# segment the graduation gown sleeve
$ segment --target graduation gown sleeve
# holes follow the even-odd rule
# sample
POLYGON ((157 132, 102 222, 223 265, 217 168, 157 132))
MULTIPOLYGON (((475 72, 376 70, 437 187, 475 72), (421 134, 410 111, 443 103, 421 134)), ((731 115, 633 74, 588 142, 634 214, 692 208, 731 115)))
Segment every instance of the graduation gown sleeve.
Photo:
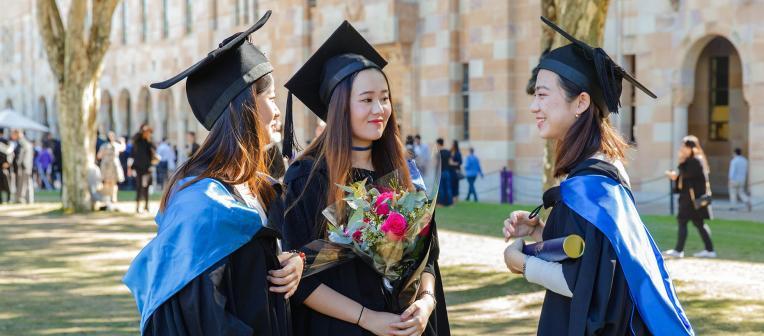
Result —
POLYGON ((268 290, 269 285, 266 279, 267 271, 280 268, 275 252, 277 247, 273 238, 266 235, 259 235, 235 252, 211 267, 195 278, 169 299, 159 306, 147 323, 145 335, 276 335, 286 336, 290 334, 291 324, 289 320, 288 305, 281 294, 273 293, 268 290))
POLYGON ((616 255, 606 236, 593 225, 575 213, 562 202, 558 202, 550 214, 544 233, 545 240, 566 236, 570 234, 577 234, 584 238, 587 250, 581 258, 563 261, 563 275, 574 297, 568 298, 548 290, 543 304, 538 331, 538 335, 622 335, 631 334, 632 327, 638 336, 650 334, 642 322, 630 296, 627 284, 616 255))

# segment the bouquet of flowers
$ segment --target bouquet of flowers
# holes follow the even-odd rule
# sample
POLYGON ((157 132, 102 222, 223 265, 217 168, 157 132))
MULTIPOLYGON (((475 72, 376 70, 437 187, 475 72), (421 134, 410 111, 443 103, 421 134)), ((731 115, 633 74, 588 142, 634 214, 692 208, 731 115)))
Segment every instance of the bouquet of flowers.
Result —
MULTIPOLYGON (((419 278, 426 265, 431 253, 432 234, 430 229, 437 193, 437 186, 429 196, 422 187, 412 190, 400 186, 397 172, 393 172, 370 185, 364 180, 346 186, 337 185, 346 193, 346 197, 340 202, 325 209, 322 214, 327 218, 327 239, 312 242, 304 248, 308 257, 308 262, 303 276, 309 276, 353 258, 359 258, 383 276, 384 285, 388 299, 388 306, 395 311, 402 311, 413 302, 419 286, 419 278)), ((412 173, 412 179, 422 181, 417 170, 416 174, 412 173)))

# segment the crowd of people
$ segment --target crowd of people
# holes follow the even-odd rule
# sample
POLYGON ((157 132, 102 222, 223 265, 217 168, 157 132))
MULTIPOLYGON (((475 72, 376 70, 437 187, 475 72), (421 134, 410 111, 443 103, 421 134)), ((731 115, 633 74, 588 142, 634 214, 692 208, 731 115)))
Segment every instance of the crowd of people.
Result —
POLYGON ((89 180, 91 195, 95 209, 117 211, 118 190, 136 190, 136 213, 149 211, 149 197, 154 189, 161 190, 178 165, 192 156, 199 147, 195 132, 187 132, 186 137, 187 145, 179 150, 166 137, 157 145, 153 140, 153 130, 151 126, 143 123, 132 137, 117 137, 114 132, 109 131, 106 138, 102 139, 99 134, 97 144, 96 159, 89 169, 89 180))
POLYGON ((34 203, 35 190, 41 189, 46 190, 58 189, 61 185, 62 162, 61 147, 60 141, 56 139, 50 134, 46 134, 41 141, 28 139, 24 131, 19 129, 11 129, 7 137, 4 129, 0 127, 0 203, 24 203, 29 204, 34 203))

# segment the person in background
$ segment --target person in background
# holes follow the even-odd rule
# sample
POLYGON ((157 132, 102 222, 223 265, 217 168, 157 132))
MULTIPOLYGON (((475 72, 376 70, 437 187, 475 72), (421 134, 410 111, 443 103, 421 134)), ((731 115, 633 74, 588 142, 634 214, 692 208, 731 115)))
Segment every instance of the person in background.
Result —
POLYGON ((176 160, 175 152, 172 147, 167 138, 164 138, 160 144, 157 148, 156 152, 159 157, 159 161, 156 172, 157 178, 157 183, 159 188, 163 188, 164 185, 169 173, 175 170, 175 166, 176 160))
POLYGON ((156 149, 150 139, 153 131, 151 127, 144 123, 133 137, 133 146, 131 156, 133 160, 131 167, 135 174, 136 184, 136 212, 141 214, 140 202, 142 198, 146 201, 143 210, 149 211, 149 188, 152 183, 152 178, 150 169, 154 160, 156 153, 156 149))
POLYGON ((420 135, 416 134, 414 137, 414 149, 416 157, 416 164, 422 175, 425 176, 428 172, 429 165, 432 158, 432 154, 429 147, 426 143, 423 143, 420 135))
POLYGON ((125 177, 124 181, 119 185, 119 189, 124 190, 133 190, 135 186, 134 183, 133 173, 131 169, 132 163, 132 158, 131 156, 133 144, 132 143, 132 138, 126 135, 127 136, 120 137, 120 142, 126 144, 125 148, 123 152, 119 154, 119 158, 120 164, 124 173, 125 177))
POLYGON ((451 158, 450 162, 451 168, 451 195, 453 198, 453 203, 457 202, 459 197, 460 191, 459 185, 460 181, 464 176, 461 170, 461 168, 463 161, 461 152, 459 148, 459 144, 457 140, 454 140, 450 151, 451 153, 451 158))
POLYGON ((695 257, 712 258, 717 257, 711 238, 711 231, 709 225, 703 221, 712 218, 711 204, 702 205, 700 197, 710 196, 710 189, 708 177, 709 173, 709 166, 697 136, 689 135, 684 138, 678 154, 679 160, 678 171, 669 171, 665 173, 674 182, 675 192, 679 193, 677 221, 679 226, 677 242, 675 248, 662 252, 666 257, 684 258, 684 248, 687 237, 687 225, 690 220, 697 228, 706 249, 692 255, 695 257))
POLYGON ((37 156, 35 159, 35 166, 36 166, 40 183, 39 184, 40 188, 49 189, 53 189, 50 178, 51 171, 51 167, 53 160, 52 154, 50 150, 44 142, 42 147, 39 151, 37 156))
POLYGON ((442 170, 439 184, 440 188, 437 197, 437 205, 448 206, 453 204, 451 175, 454 174, 452 165, 451 164, 451 151, 444 148, 444 140, 440 137, 436 141, 440 164, 442 170))
POLYGON ((11 131, 11 139, 17 143, 14 155, 13 172, 15 179, 15 199, 17 203, 23 203, 32 204, 34 201, 34 192, 32 176, 34 165, 34 148, 31 142, 26 139, 22 130, 15 129, 11 131))
POLYGON ((125 178, 123 169, 119 159, 121 154, 125 150, 124 137, 117 140, 114 132, 108 132, 107 141, 102 144, 97 154, 97 159, 100 160, 100 168, 103 185, 101 192, 103 196, 102 198, 105 204, 106 210, 115 210, 114 205, 117 201, 118 184, 124 181, 125 178))
POLYGON ((474 196, 474 201, 478 203, 478 197, 474 185, 476 180, 478 176, 484 178, 483 172, 478 158, 474 152, 474 148, 470 147, 469 150, 470 154, 467 156, 465 164, 465 174, 469 187, 468 193, 465 200, 469 201, 471 196, 474 196))
POLYGON ((197 142, 196 135, 196 133, 192 131, 188 131, 186 135, 186 155, 185 159, 187 160, 193 156, 198 150, 200 146, 197 142))
POLYGON ((407 154, 407 159, 410 160, 415 160, 417 157, 415 149, 415 145, 414 138, 412 135, 407 135, 405 141, 405 147, 407 154))
POLYGON ((57 139, 55 139, 51 133, 46 133, 46 140, 48 146, 51 150, 53 158, 51 169, 52 180, 54 187, 58 188, 61 186, 62 161, 61 142, 57 139))
POLYGON ((12 144, 8 139, 4 137, 5 132, 3 128, 0 128, 0 204, 6 202, 10 202, 11 197, 10 180, 10 171, 9 169, 13 160, 13 156, 14 148, 12 144), (4 200, 3 194, 7 194, 7 199, 4 200))
POLYGON ((742 150, 739 148, 735 148, 733 157, 730 162, 728 179, 729 177, 729 195, 731 206, 730 210, 738 210, 738 197, 746 206, 748 211, 751 211, 752 206, 750 198, 745 191, 745 186, 748 170, 748 161, 742 154, 742 150))

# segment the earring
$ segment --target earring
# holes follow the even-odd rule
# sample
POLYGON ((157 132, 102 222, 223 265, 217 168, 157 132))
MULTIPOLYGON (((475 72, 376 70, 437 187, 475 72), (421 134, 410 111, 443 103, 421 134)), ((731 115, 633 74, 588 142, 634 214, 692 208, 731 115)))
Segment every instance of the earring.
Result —
POLYGON ((580 116, 580 114, 577 114, 576 113, 575 118, 579 118, 580 116))

